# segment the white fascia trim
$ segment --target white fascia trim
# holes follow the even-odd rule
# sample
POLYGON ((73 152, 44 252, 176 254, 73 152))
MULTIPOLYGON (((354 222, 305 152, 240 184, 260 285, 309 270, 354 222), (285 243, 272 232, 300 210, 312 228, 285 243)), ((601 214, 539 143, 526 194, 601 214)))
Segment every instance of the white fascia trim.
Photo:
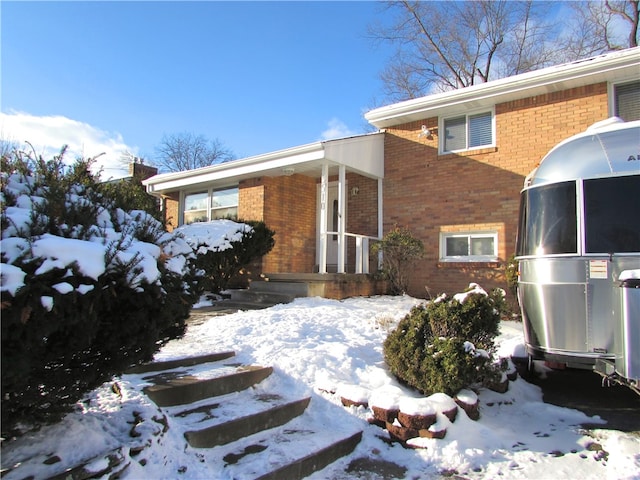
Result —
POLYGON ((427 96, 390 105, 369 111, 365 115, 366 121, 379 128, 383 128, 416 120, 416 117, 427 118, 431 112, 474 101, 493 99, 495 103, 503 96, 513 95, 519 92, 544 88, 555 83, 571 81, 578 81, 586 77, 602 75, 610 71, 640 66, 640 47, 636 47, 617 52, 611 53, 574 62, 526 73, 460 89, 427 96))
POLYGON ((322 142, 314 143, 242 159, 191 170, 157 175, 147 179, 142 182, 150 193, 161 191, 175 190, 193 184, 241 176, 252 173, 258 174, 262 171, 277 168, 283 168, 290 165, 322 159, 325 154, 322 142))

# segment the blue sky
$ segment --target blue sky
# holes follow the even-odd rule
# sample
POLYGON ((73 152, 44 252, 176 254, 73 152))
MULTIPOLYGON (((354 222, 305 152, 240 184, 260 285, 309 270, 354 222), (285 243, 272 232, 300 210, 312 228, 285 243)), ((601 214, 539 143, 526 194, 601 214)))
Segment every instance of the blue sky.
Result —
POLYGON ((29 141, 40 147, 53 142, 82 144, 82 154, 90 156, 101 153, 95 149, 127 149, 138 156, 152 158, 163 134, 187 132, 218 139, 241 158, 334 137, 362 133, 368 128, 363 113, 381 103, 380 73, 392 52, 367 38, 367 25, 385 20, 382 4, 371 2, 1 2, 1 112, 0 135, 4 140, 29 141), (29 134, 39 138, 21 138, 29 134))

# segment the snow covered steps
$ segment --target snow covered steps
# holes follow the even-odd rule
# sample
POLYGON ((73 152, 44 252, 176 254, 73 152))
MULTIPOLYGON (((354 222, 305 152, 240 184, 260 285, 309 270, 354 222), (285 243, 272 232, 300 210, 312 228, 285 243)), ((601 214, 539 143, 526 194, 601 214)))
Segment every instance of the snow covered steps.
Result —
POLYGON ((294 391, 288 378, 273 374, 272 367, 248 366, 222 361, 232 358, 233 352, 189 358, 137 367, 128 373, 147 375, 142 378, 149 383, 142 391, 161 408, 168 421, 169 428, 181 431, 190 446, 197 449, 203 461, 223 464, 232 478, 269 479, 299 479, 314 473, 353 451, 361 439, 362 431, 353 428, 340 431, 326 431, 320 420, 322 416, 314 412, 314 401, 310 396, 294 391))
POLYGON ((200 430, 186 431, 185 437, 191 446, 198 448, 206 448, 226 444, 247 436, 275 427, 283 425, 303 413, 309 404, 310 398, 308 397, 303 399, 275 406, 271 408, 218 424, 200 430))
POLYGON ((222 376, 209 378, 189 374, 183 375, 179 372, 175 375, 157 375, 148 379, 154 382, 159 382, 152 386, 143 388, 144 393, 159 406, 163 407, 188 404, 204 399, 244 390, 260 382, 272 373, 272 367, 250 366, 220 370, 222 376))

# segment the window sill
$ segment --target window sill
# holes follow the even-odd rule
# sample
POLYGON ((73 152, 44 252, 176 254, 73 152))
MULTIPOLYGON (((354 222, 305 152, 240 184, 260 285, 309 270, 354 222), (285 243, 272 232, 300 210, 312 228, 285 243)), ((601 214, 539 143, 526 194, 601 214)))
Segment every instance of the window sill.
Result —
POLYGON ((437 268, 448 268, 453 269, 470 268, 468 267, 477 268, 484 268, 491 269, 500 268, 502 265, 501 261, 493 260, 484 261, 480 260, 458 261, 439 260, 437 264, 437 268))
POLYGON ((453 158, 463 156, 472 156, 493 153, 497 152, 497 147, 488 147, 475 149, 463 150, 455 152, 445 152, 439 153, 438 157, 442 159, 453 158))

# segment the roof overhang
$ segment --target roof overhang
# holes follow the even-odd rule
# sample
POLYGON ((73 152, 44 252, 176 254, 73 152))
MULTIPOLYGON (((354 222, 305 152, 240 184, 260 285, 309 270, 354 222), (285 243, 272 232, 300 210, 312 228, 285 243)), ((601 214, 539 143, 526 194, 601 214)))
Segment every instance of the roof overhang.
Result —
POLYGON ((297 173, 320 178, 323 165, 328 165, 331 174, 337 173, 339 165, 344 165, 348 170, 373 178, 382 178, 384 174, 384 136, 380 133, 374 133, 334 140, 322 141, 224 163, 191 170, 156 175, 143 181, 149 193, 159 195, 212 183, 223 184, 237 183, 245 179, 268 176, 274 177, 297 173))
POLYGON ((606 81, 620 81, 626 79, 638 79, 640 75, 640 47, 636 47, 566 64, 560 65, 459 89, 431 95, 394 104, 372 110, 365 114, 365 119, 378 128, 384 128, 446 114, 453 114, 472 109, 489 107, 496 104, 606 81))

